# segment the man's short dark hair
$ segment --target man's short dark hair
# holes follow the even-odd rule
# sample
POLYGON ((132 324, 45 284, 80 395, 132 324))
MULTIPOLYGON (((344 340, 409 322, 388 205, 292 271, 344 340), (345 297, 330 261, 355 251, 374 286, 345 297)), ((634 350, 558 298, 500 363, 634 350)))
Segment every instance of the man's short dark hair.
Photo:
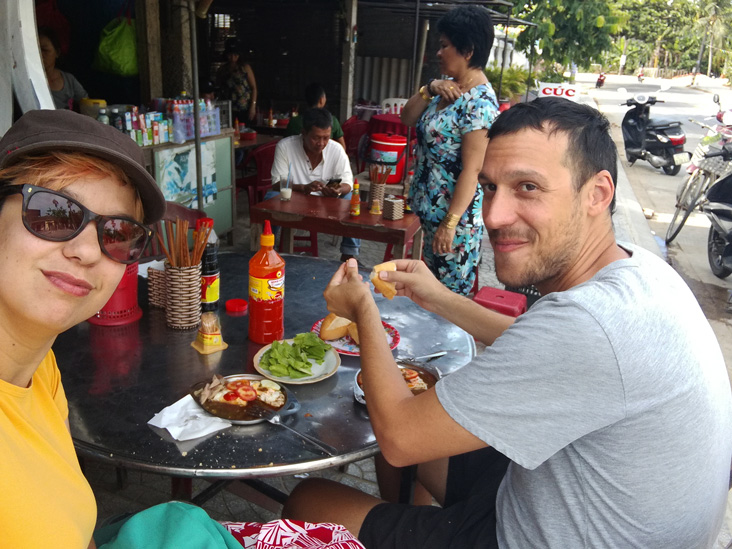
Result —
POLYGON ((448 11, 437 23, 437 29, 440 34, 446 36, 460 54, 466 55, 472 51, 473 54, 468 63, 471 68, 484 68, 487 63, 494 39, 494 31, 493 24, 489 11, 479 6, 461 6, 448 11))
MULTIPOLYGON (((566 157, 568 167, 572 173, 576 192, 596 174, 605 169, 610 173, 615 188, 617 184, 617 149, 610 135, 610 123, 604 115, 592 107, 574 102, 565 98, 551 97, 542 97, 527 103, 519 103, 499 115, 489 130, 489 138, 495 138, 502 135, 515 133, 524 129, 533 129, 551 134, 559 131, 568 135, 568 143, 566 157)), ((615 208, 615 191, 609 208, 612 214, 615 208)))
POLYGON ((309 133, 312 128, 316 127, 320 129, 332 129, 332 116, 329 111, 323 108, 309 108, 303 114, 303 129, 304 133, 309 133))
POLYGON ((306 87, 304 96, 306 103, 308 107, 315 107, 323 96, 326 94, 324 87, 320 83, 314 82, 306 87))

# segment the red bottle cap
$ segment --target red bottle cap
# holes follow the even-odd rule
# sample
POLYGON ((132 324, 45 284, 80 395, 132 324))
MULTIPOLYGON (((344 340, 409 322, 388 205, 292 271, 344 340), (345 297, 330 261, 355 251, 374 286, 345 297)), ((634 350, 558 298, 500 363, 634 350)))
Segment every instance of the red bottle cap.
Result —
POLYGON ((233 299, 227 300, 225 306, 226 310, 229 314, 233 316, 237 316, 242 315, 246 313, 248 308, 248 303, 246 300, 237 298, 238 299, 233 299))
POLYGON ((266 219, 264 223, 264 228, 262 233, 260 237, 260 246, 274 246, 275 240, 274 234, 272 233, 270 221, 266 219))

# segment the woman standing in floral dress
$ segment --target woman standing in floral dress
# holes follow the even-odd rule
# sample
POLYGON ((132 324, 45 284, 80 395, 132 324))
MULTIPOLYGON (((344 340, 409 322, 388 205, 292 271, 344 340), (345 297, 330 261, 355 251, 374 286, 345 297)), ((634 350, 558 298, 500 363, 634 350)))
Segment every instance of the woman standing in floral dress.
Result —
POLYGON ((423 259, 437 277, 454 292, 466 295, 470 292, 475 279, 484 227, 481 213, 483 193, 476 180, 482 165, 488 140, 487 132, 498 113, 498 104, 494 92, 483 71, 488 59, 494 36, 492 21, 487 10, 476 5, 452 9, 438 23, 440 48, 437 54, 444 79, 432 80, 410 98, 402 112, 401 118, 406 125, 416 126, 418 142, 415 174, 409 197, 411 210, 419 216, 424 235, 423 259))

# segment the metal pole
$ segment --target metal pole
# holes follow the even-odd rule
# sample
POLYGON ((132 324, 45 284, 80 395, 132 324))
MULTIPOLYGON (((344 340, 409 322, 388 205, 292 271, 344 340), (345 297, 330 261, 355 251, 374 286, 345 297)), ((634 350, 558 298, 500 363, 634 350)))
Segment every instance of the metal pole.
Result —
POLYGON ((502 54, 501 72, 500 72, 498 89, 497 98, 500 101, 502 89, 502 82, 503 74, 505 66, 507 49, 508 45, 508 30, 513 6, 510 6, 508 10, 505 27, 504 36, 504 46, 502 54))
POLYGON ((415 72, 418 65, 417 55, 418 47, 418 40, 420 5, 420 0, 415 0, 415 14, 413 34, 413 50, 412 54, 413 64, 412 69, 410 72, 410 76, 408 90, 415 90, 415 82, 416 76, 415 72))
POLYGON ((188 5, 191 45, 194 113, 195 150, 196 172, 196 178, 198 209, 203 210, 202 160, 201 149, 200 118, 200 105, 198 65, 197 52, 197 39, 195 9, 195 0, 189 0, 188 5))
MULTIPOLYGON (((420 0, 415 0, 415 15, 413 41, 413 58, 414 64, 410 73, 409 87, 408 88, 412 93, 416 86, 416 79, 420 76, 416 74, 416 67, 420 66, 420 74, 422 64, 421 59, 417 59, 418 53, 419 24, 420 4, 420 0)), ((410 165, 410 144, 412 136, 412 127, 407 127, 405 158, 405 168, 403 172, 402 184, 407 179, 410 165)))

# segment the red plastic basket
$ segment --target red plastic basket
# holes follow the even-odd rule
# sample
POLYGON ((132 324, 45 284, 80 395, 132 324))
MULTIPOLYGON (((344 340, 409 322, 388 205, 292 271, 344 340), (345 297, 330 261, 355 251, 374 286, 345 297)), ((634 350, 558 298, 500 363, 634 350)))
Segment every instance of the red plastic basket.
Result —
POLYGON ((88 320, 90 323, 105 326, 113 326, 127 324, 136 321, 142 317, 142 311, 138 303, 138 283, 137 279, 138 263, 128 265, 122 278, 117 288, 103 308, 88 320))

